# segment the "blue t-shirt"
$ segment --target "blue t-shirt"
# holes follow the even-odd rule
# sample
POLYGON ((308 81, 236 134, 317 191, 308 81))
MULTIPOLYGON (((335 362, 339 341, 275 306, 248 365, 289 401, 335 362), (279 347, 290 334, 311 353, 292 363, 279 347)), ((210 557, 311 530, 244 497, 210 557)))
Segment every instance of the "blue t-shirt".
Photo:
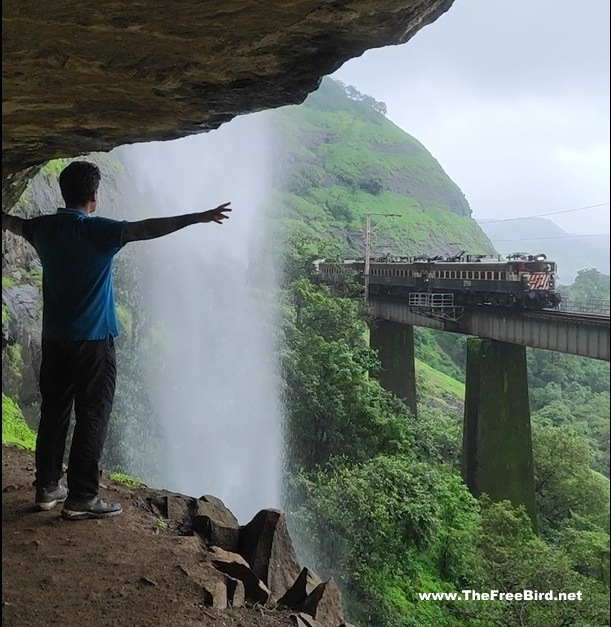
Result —
POLYGON ((43 338, 54 340, 98 340, 118 336, 118 331, 112 283, 112 267, 114 255, 123 247, 123 231, 127 222, 100 217, 93 217, 81 211, 72 209, 59 209, 56 214, 40 216, 24 222, 23 237, 33 245, 41 260, 43 271, 43 338))

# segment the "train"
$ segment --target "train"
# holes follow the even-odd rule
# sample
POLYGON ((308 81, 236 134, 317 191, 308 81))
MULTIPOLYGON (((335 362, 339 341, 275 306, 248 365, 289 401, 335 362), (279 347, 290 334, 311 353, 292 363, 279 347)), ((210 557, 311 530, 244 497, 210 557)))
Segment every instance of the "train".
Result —
POLYGON ((312 271, 319 281, 334 282, 350 277, 367 286, 369 298, 382 297, 408 299, 410 304, 416 306, 436 303, 440 306, 445 302, 448 306, 464 308, 479 306, 492 306, 536 310, 558 308, 561 299, 555 288, 556 263, 547 259, 546 254, 515 253, 508 255, 474 255, 461 253, 455 256, 446 258, 398 257, 389 256, 373 259, 366 265, 364 258, 342 261, 318 260, 312 263, 312 271))

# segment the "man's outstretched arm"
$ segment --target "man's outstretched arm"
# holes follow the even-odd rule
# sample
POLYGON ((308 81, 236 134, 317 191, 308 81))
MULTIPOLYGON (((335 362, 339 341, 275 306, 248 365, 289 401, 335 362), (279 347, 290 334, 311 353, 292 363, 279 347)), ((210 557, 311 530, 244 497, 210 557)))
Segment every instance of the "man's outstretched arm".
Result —
POLYGON ((123 243, 135 241, 147 240, 157 238, 167 235, 193 224, 214 222, 220 224, 229 217, 226 213, 231 211, 229 202, 212 209, 212 210, 184 215, 161 218, 155 218, 134 222, 129 222, 125 227, 123 233, 123 243))
POLYGON ((23 228, 26 220, 22 218, 8 214, 3 211, 2 214, 2 231, 8 230, 13 233, 22 237, 23 233, 23 228))

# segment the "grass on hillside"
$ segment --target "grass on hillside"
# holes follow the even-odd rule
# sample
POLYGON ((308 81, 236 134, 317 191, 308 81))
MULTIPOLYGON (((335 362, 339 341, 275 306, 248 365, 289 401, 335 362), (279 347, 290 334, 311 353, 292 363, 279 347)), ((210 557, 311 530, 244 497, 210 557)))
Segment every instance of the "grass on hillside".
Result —
MULTIPOLYGON (((3 393, 2 396, 2 444, 15 445, 32 451, 35 449, 36 435, 34 431, 26 424, 21 410, 17 404, 9 397, 3 393)), ((130 488, 142 487, 146 485, 138 478, 124 473, 117 472, 109 474, 111 480, 130 488)))
POLYGON ((465 385, 453 378, 437 370, 417 358, 415 360, 416 373, 424 375, 428 391, 436 395, 451 394, 463 402, 465 395, 465 385))
POLYGON ((310 95, 302 105, 283 108, 270 113, 270 120, 280 141, 277 147, 280 161, 285 164, 275 183, 270 203, 272 214, 291 232, 297 223, 306 224, 313 236, 339 241, 342 254, 349 256, 362 255, 362 231, 367 213, 392 213, 400 215, 392 220, 382 220, 373 242, 374 251, 403 255, 433 255, 464 250, 470 253, 494 253, 494 247, 470 215, 469 206, 462 192, 423 145, 364 102, 353 101, 339 84, 326 79, 317 91, 310 95))
POLYGON ((2 443, 17 445, 30 450, 34 450, 35 446, 36 435, 25 422, 21 410, 15 402, 3 393, 2 396, 2 443))

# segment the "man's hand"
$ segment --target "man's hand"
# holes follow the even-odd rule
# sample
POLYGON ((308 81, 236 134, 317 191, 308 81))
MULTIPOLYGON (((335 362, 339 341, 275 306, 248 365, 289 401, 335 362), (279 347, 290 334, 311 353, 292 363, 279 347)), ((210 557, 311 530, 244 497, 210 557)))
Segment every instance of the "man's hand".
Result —
POLYGON ((124 227, 122 241, 124 244, 134 241, 139 241, 158 238, 167 235, 183 228, 194 224, 214 222, 220 224, 229 217, 227 213, 233 211, 229 208, 230 202, 228 202, 208 211, 176 216, 161 218, 154 218, 136 222, 130 222, 124 227))
POLYGON ((229 216, 224 214, 233 210, 228 206, 232 203, 227 202, 211 210, 203 212, 201 215, 201 222, 204 223, 215 222, 222 225, 223 220, 229 219, 229 216))

